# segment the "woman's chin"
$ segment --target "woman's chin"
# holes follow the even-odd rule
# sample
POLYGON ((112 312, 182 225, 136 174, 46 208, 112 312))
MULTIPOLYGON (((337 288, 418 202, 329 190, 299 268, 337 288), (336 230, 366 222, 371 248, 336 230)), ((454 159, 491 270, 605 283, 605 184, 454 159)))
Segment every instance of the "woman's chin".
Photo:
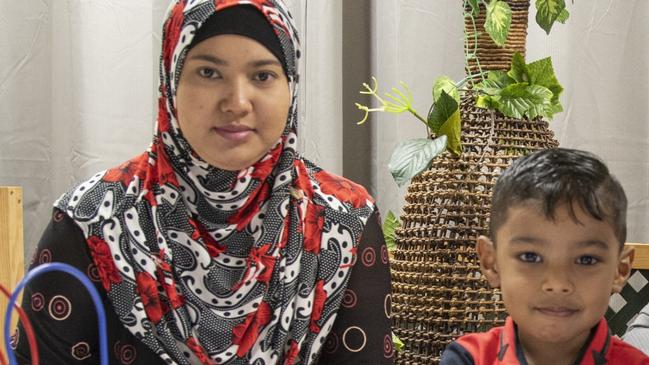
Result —
POLYGON ((236 172, 247 168, 251 166, 259 160, 259 158, 243 158, 240 156, 229 156, 226 154, 214 158, 206 157, 201 156, 201 158, 211 166, 219 169, 227 171, 236 172))

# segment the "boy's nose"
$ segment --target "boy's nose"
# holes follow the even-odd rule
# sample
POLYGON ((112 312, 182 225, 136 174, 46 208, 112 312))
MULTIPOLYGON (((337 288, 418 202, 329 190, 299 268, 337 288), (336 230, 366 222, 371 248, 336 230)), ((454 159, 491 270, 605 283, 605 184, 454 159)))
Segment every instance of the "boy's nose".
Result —
POLYGON ((233 81, 228 86, 228 91, 220 101, 219 106, 220 110, 225 113, 229 113, 234 114, 235 118, 239 118, 250 112, 252 107, 252 103, 250 97, 248 88, 243 81, 233 81))
POLYGON ((551 269, 546 275, 542 285, 543 292, 558 294, 568 294, 573 292, 574 286, 570 274, 560 269, 551 269))

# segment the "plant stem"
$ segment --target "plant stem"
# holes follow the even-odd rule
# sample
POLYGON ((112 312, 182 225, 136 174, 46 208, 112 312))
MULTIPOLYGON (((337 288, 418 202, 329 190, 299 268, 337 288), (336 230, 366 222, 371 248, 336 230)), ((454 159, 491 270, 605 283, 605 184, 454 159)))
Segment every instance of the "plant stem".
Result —
POLYGON ((428 127, 428 123, 427 123, 426 119, 425 119, 418 114, 414 109, 410 108, 408 108, 408 111, 412 114, 423 123, 428 127))
MULTIPOLYGON (((484 82, 484 73, 481 66, 479 59, 477 56, 478 38, 478 33, 476 24, 474 16, 472 11, 468 12, 465 11, 464 16, 466 17, 470 17, 472 25, 473 31, 474 44, 473 51, 473 57, 475 58, 477 67, 479 72, 475 74, 468 76, 468 81, 470 81, 472 87, 474 84, 473 77, 479 75, 484 82)), ((468 53, 469 48, 468 38, 465 30, 465 60, 467 67, 470 73, 468 53)), ((481 0, 482 4, 487 8, 487 3, 483 0, 481 0)), ((464 10, 467 5, 467 0, 464 0, 464 10)))
POLYGON ((456 86, 458 89, 458 90, 468 81, 473 79, 474 78, 480 76, 484 81, 484 77, 483 76, 488 73, 488 71, 485 71, 474 74, 472 74, 468 75, 457 83, 456 86))
MULTIPOLYGON (((474 55, 478 69, 480 77, 481 77, 482 81, 484 81, 484 77, 483 75, 484 73, 481 66, 479 59, 477 55, 478 41, 478 34, 477 27, 475 22, 475 18, 471 15, 472 27, 473 25, 474 33, 474 55)), ((473 81, 472 84, 473 86, 473 81)))

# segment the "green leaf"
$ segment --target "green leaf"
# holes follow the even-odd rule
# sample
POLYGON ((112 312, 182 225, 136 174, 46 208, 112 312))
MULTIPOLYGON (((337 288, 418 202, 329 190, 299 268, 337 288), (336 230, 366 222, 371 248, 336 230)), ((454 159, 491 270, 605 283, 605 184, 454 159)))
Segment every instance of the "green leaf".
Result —
POLYGON ((516 81, 509 76, 506 72, 502 71, 489 71, 485 80, 475 85, 474 88, 475 91, 479 91, 492 96, 500 94, 503 88, 511 84, 517 83, 516 81))
POLYGON ((437 102, 440 96, 442 90, 452 97, 459 105, 460 99, 459 92, 457 88, 456 84, 452 79, 447 76, 441 76, 436 79, 434 84, 433 91, 433 98, 434 102, 437 102))
POLYGON ((527 67, 530 83, 546 87, 553 93, 552 101, 557 102, 559 97, 564 88, 559 83, 554 72, 551 59, 548 57, 528 64, 527 67))
POLYGON ((487 79, 482 82, 476 85, 474 88, 475 91, 480 91, 486 93, 484 94, 493 95, 497 95, 502 91, 503 87, 503 85, 497 82, 492 80, 487 79))
POLYGON ((520 54, 515 54, 512 60, 512 65, 509 72, 497 71, 489 71, 485 80, 475 85, 474 90, 479 92, 476 101, 476 106, 481 108, 498 110, 507 116, 517 118, 527 117, 531 119, 540 116, 551 118, 555 114, 563 110, 559 98, 563 90, 556 77, 550 58, 541 59, 526 65, 523 58, 520 54))
POLYGON ((539 84, 545 86, 558 83, 555 75, 550 57, 549 57, 532 62, 527 67, 529 78, 529 82, 533 84, 539 84))
POLYGON ((400 143, 395 149, 392 154, 388 167, 396 183, 400 187, 409 182, 411 178, 423 171, 430 166, 432 159, 441 153, 446 149, 447 136, 441 136, 433 140, 426 138, 411 139, 400 143))
POLYGON ((549 108, 546 108, 544 116, 550 119, 554 116, 554 114, 558 113, 563 111, 563 108, 560 102, 556 101, 558 102, 552 102, 549 108))
MULTIPOLYGON (((546 117, 550 117, 551 112, 552 108, 552 104, 549 99, 543 98, 541 103, 535 103, 532 107, 527 110, 525 114, 529 119, 533 119, 539 116, 546 117)), ((533 93, 542 94, 546 94, 548 90, 544 90, 543 91, 544 87, 537 85, 530 85, 528 88, 528 93, 533 94, 533 93), (537 88, 543 88, 536 91, 537 88)))
POLYGON ((392 340, 396 351, 400 351, 404 348, 405 344, 392 332, 392 340))
POLYGON ((499 104, 499 110, 507 116, 519 119, 526 115, 531 118, 541 114, 542 110, 551 105, 552 92, 548 89, 542 86, 536 85, 529 85, 525 83, 518 83, 505 87, 500 95, 499 104))
POLYGON ((557 18, 557 21, 563 24, 567 23, 566 22, 569 18, 569 13, 567 9, 565 8, 564 8, 557 18))
POLYGON ((476 106, 480 108, 487 109, 498 109, 498 104, 494 97, 490 96, 478 96, 476 100, 476 106))
POLYGON ((536 0, 536 3, 535 3, 537 11, 536 18, 536 22, 545 30, 548 35, 554 23, 559 17, 562 12, 565 8, 565 0, 536 0))
POLYGON ((382 228, 383 234, 386 242, 387 248, 391 251, 396 248, 396 242, 395 229, 401 226, 398 218, 394 215, 392 211, 388 211, 388 213, 384 221, 382 228))
POLYGON ((440 96, 434 104, 433 108, 427 119, 427 123, 433 132, 438 136, 441 127, 451 116, 454 112, 458 110, 459 106, 455 99, 450 96, 442 89, 440 96))
POLYGON ((524 57, 517 51, 512 58, 511 69, 506 74, 513 79, 517 83, 530 83, 527 66, 524 57))
POLYGON ((461 127, 460 110, 456 109, 455 111, 442 126, 439 131, 440 138, 444 136, 448 137, 448 143, 447 141, 449 151, 456 155, 456 156, 460 156, 462 152, 461 138, 461 127))
POLYGON ((480 10, 479 5, 479 0, 468 0, 468 2, 470 5, 472 9, 472 13, 475 18, 478 14, 479 15, 480 10))
MULTIPOLYGON (((557 84, 553 85, 546 86, 553 94, 551 101, 553 103, 559 103, 560 105, 559 97, 563 90, 564 90, 562 86, 557 82, 557 84)), ((564 111, 563 110, 562 106, 560 111, 564 111)))
POLYGON ((502 47, 507 40, 512 18, 512 12, 510 7, 506 2, 499 0, 492 0, 487 7, 487 13, 484 27, 487 32, 495 44, 502 47))
POLYGON ((506 73, 508 72, 497 70, 493 70, 495 71, 489 71, 487 75, 487 79, 490 80, 494 81, 500 84, 505 86, 516 82, 506 73))

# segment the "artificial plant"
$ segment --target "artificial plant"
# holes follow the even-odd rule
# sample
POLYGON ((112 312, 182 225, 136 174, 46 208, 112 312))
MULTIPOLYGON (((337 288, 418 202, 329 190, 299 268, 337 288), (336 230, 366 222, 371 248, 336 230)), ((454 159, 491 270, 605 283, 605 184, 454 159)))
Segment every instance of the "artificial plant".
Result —
MULTIPOLYGON (((380 95, 377 79, 372 78, 372 86, 365 82, 360 93, 374 96, 380 105, 374 108, 357 103, 356 106, 366 114, 358 124, 364 123, 371 112, 410 113, 427 126, 428 138, 417 138, 401 142, 394 149, 388 167, 396 183, 401 186, 407 183, 415 176, 428 168, 435 157, 447 150, 453 155, 460 156, 462 152, 461 137, 461 121, 459 108, 461 97, 466 94, 474 96, 478 107, 496 110, 509 117, 534 119, 540 117, 550 119, 557 113, 563 110, 559 97, 563 89, 556 78, 550 57, 526 64, 522 55, 514 54, 509 72, 499 71, 489 71, 483 72, 477 54, 477 32, 475 18, 479 13, 481 3, 486 9, 486 17, 483 28, 497 46, 504 46, 508 38, 512 17, 511 7, 504 0, 464 0, 465 16, 471 20, 474 28, 473 50, 470 41, 465 34, 465 55, 467 63, 471 59, 476 61, 478 72, 456 82, 447 76, 440 76, 435 80, 432 90, 432 103, 426 118, 422 117, 413 107, 413 97, 405 83, 401 82, 402 89, 392 88, 392 92, 380 95)), ((536 0, 536 22, 548 34, 556 21, 563 23, 568 19, 569 13, 564 0, 536 0)))

